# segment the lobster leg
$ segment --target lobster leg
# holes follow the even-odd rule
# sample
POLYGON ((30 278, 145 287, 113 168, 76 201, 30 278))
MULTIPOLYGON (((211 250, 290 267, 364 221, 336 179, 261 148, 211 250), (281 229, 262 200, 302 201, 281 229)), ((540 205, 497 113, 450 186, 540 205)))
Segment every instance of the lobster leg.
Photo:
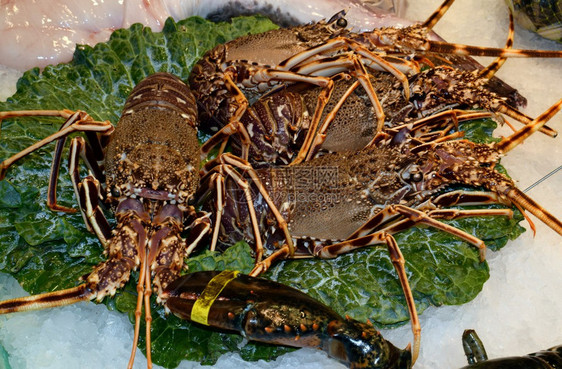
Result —
MULTIPOLYGON (((461 230, 438 221, 425 212, 401 205, 390 205, 372 218, 363 226, 352 234, 347 240, 339 243, 323 247, 319 250, 315 251, 315 255, 324 258, 333 258, 340 254, 349 252, 356 249, 376 244, 381 242, 381 232, 395 233, 421 223, 441 230, 456 236, 476 246, 479 250, 481 260, 484 260, 486 247, 483 241, 461 230), (401 216, 406 218, 409 222, 399 222, 388 227, 382 230, 371 233, 374 229, 385 221, 396 216, 401 216)), ((488 213, 491 211, 486 209, 484 215, 498 215, 496 212, 488 213)), ((509 216, 510 213, 501 211, 499 215, 505 215, 509 216)), ((461 212, 457 212, 458 216, 463 216, 461 212)), ((447 215, 454 215, 450 211, 447 215)), ((444 213, 440 215, 442 217, 444 213)))
MULTIPOLYGON (((387 129, 386 132, 394 132, 394 140, 402 140, 407 137, 399 131, 407 132, 409 136, 418 141, 418 146, 412 150, 416 151, 423 147, 422 143, 434 143, 443 141, 457 137, 461 137, 465 134, 462 132, 448 133, 454 128, 458 128, 458 122, 467 121, 477 119, 491 118, 495 115, 490 112, 464 110, 456 109, 446 110, 427 117, 419 119, 412 123, 408 123, 387 129)), ((371 142, 366 147, 376 146, 383 137, 379 137, 375 136, 371 142)))
POLYGON ((398 274, 402 289, 404 293, 409 312, 414 340, 412 355, 412 365, 418 358, 421 342, 421 328, 413 296, 407 277, 405 270, 405 260, 395 239, 389 234, 385 234, 385 242, 388 248, 390 258, 397 273, 398 274))
POLYGON ((90 159, 87 153, 91 152, 82 137, 78 137, 72 140, 69 155, 69 171, 71 175, 71 181, 73 185, 77 199, 79 200, 79 207, 85 224, 89 231, 94 232, 104 247, 107 247, 108 241, 111 237, 111 228, 99 204, 101 196, 101 186, 98 178, 90 175, 80 181, 78 161, 80 156, 89 168, 96 162, 90 159))
POLYGON ((456 191, 452 191, 439 196, 431 200, 431 204, 441 207, 446 207, 458 205, 480 205, 497 204, 510 205, 510 203, 494 192, 478 191, 472 191, 458 190, 456 191))
POLYGON ((57 111, 49 111, 40 110, 36 111, 21 111, 3 112, 0 116, 0 120, 9 117, 34 116, 59 116, 67 119, 59 131, 43 139, 0 163, 0 180, 4 179, 7 170, 13 163, 32 152, 51 142, 67 136, 73 132, 84 131, 100 132, 108 135, 112 133, 113 127, 109 121, 102 122, 93 120, 87 113, 81 111, 73 112, 67 110, 57 111))
POLYGON ((203 169, 206 176, 212 171, 218 173, 222 176, 221 182, 224 183, 224 178, 228 177, 233 178, 236 182, 244 191, 246 198, 249 213, 252 219, 252 225, 254 234, 256 238, 256 252, 260 257, 255 256, 258 261, 261 261, 261 254, 263 251, 263 247, 259 230, 259 226, 253 205, 253 201, 248 182, 236 170, 240 170, 248 174, 270 209, 276 219, 278 225, 283 231, 290 255, 294 252, 294 247, 287 223, 276 206, 262 183, 253 167, 246 161, 231 154, 227 153, 207 163, 203 169))
MULTIPOLYGON (((458 123, 464 121, 497 117, 492 112, 484 111, 465 110, 457 109, 452 109, 450 110, 445 110, 423 118, 417 119, 413 122, 400 125, 386 129, 386 132, 393 132, 395 137, 399 135, 401 130, 407 131, 409 136, 419 141, 419 144, 424 143, 434 142, 438 140, 442 140, 449 136, 449 134, 453 128, 458 129, 458 123)), ((367 146, 376 145, 380 139, 375 137, 367 146)))
POLYGON ((410 89, 405 73, 417 73, 419 70, 417 63, 398 58, 390 57, 390 62, 384 58, 375 53, 370 51, 355 41, 345 37, 338 37, 324 43, 319 46, 308 49, 286 60, 279 65, 282 70, 290 70, 305 74, 312 74, 315 72, 320 75, 326 75, 331 73, 319 72, 323 69, 329 69, 326 67, 321 67, 327 62, 324 59, 316 60, 317 56, 323 56, 326 52, 329 56, 333 51, 349 50, 349 52, 342 52, 343 56, 336 59, 341 65, 341 71, 345 70, 345 63, 344 59, 354 55, 358 56, 363 64, 374 70, 379 70, 388 72, 394 75, 403 85, 405 91, 410 89))
MULTIPOLYGON (((203 177, 200 182, 200 186, 196 197, 200 199, 205 198, 213 191, 215 194, 215 224, 213 228, 210 246, 209 249, 214 252, 218 239, 218 235, 220 228, 220 224, 224 209, 223 201, 225 197, 224 188, 224 175, 217 172, 213 172, 203 177)), ((212 170, 219 170, 216 166, 212 170)))
MULTIPOLYGON (((232 95, 230 99, 231 110, 234 110, 230 116, 229 121, 225 126, 205 143, 201 148, 202 158, 206 158, 206 155, 220 142, 224 142, 226 138, 233 134, 238 133, 241 139, 242 145, 242 151, 241 155, 242 159, 247 160, 250 143, 250 134, 244 125, 240 124, 240 120, 246 111, 248 106, 248 100, 235 83, 229 73, 225 73, 225 86, 232 95)), ((314 116, 319 121, 326 103, 330 96, 333 84, 331 78, 319 76, 309 76, 293 72, 273 69, 264 69, 252 76, 252 82, 259 86, 269 86, 271 81, 298 82, 302 82, 322 87, 327 89, 319 99, 314 116)))
POLYGON ((319 128, 315 136, 314 142, 312 143, 307 155, 306 160, 308 160, 314 156, 318 151, 325 140, 326 136, 326 132, 331 122, 335 119, 336 115, 344 103, 351 94, 358 87, 360 83, 359 81, 355 81, 349 88, 342 96, 333 109, 329 113, 323 123, 319 128))
MULTIPOLYGON (((95 133, 103 135, 110 135, 114 129, 111 123, 108 121, 101 122, 93 120, 87 113, 80 111, 75 112, 68 110, 54 111, 46 110, 34 110, 30 111, 22 111, 0 112, 0 120, 12 117, 37 116, 53 116, 65 118, 66 120, 62 125, 59 131, 40 141, 0 163, 0 181, 4 178, 7 170, 14 162, 45 145, 53 141, 57 140, 56 148, 52 164, 47 196, 47 205, 52 211, 75 212, 75 209, 62 206, 57 204, 56 197, 56 189, 58 178, 63 147, 67 136, 71 133, 81 131, 89 133, 95 133)), ((94 160, 87 160, 89 168, 99 175, 102 173, 94 160)), ((97 135, 91 135, 92 139, 97 138, 97 135)))
POLYGON ((198 245, 201 240, 206 234, 210 232, 211 228, 210 214, 203 212, 196 212, 194 208, 191 207, 188 211, 187 215, 188 219, 194 219, 191 224, 186 228, 191 230, 190 231, 188 236, 185 241, 186 243, 186 255, 189 256, 198 245))
POLYGON ((317 127, 320 122, 321 117, 325 107, 330 97, 333 90, 333 82, 334 81, 330 80, 330 84, 321 93, 318 98, 318 103, 315 110, 312 120, 310 128, 306 135, 305 140, 297 156, 291 164, 292 166, 301 162, 306 158, 306 154, 312 144, 313 137, 315 137, 317 127))
POLYGON ((55 211, 75 212, 77 210, 58 205, 56 201, 56 190, 63 148, 67 136, 74 132, 84 132, 89 136, 89 140, 95 149, 85 143, 84 139, 80 137, 73 139, 69 155, 69 170, 77 198, 81 200, 80 207, 86 226, 90 231, 94 231, 105 247, 111 231, 108 223, 98 205, 98 199, 100 195, 100 187, 98 179, 103 180, 103 174, 96 161, 103 158, 102 147, 99 135, 108 136, 113 132, 114 126, 108 121, 95 121, 86 113, 82 111, 59 110, 32 110, 30 111, 0 112, 0 120, 7 118, 33 116, 52 116, 65 118, 66 120, 58 131, 0 163, 0 180, 4 178, 7 170, 13 163, 32 152, 53 141, 57 141, 55 152, 52 163, 47 198, 47 204, 49 208, 55 211), (80 184, 78 161, 80 156, 96 178, 89 176, 80 184), (91 210, 88 215, 86 208, 91 210))
MULTIPOLYGON (((385 121, 385 115, 379 100, 370 81, 369 76, 364 66, 355 55, 351 59, 353 63, 353 74, 357 79, 367 93, 374 109, 377 120, 377 132, 381 132, 385 121)), ((312 157, 315 150, 325 139, 325 133, 321 131, 316 132, 320 117, 317 119, 313 119, 311 126, 304 143, 297 157, 293 161, 290 165, 295 165, 303 161, 303 159, 310 160, 312 157), (314 136, 316 139, 316 143, 312 141, 314 136)), ((335 118, 335 114, 341 107, 345 100, 340 99, 334 108, 331 113, 333 115, 327 117, 324 125, 327 130, 327 125, 335 118)), ((355 88, 353 83, 344 95, 347 98, 355 88)))
MULTIPOLYGON (((216 192, 216 206, 217 210, 216 217, 216 223, 210 249, 214 251, 218 237, 218 230, 221 220, 224 206, 223 201, 225 195, 223 190, 226 177, 232 178, 243 191, 246 199, 247 207, 250 216, 255 242, 256 262, 261 261, 263 253, 263 246, 262 239, 254 207, 252 206, 253 201, 249 183, 229 164, 222 163, 214 166, 211 175, 211 181, 214 183, 216 192)), ((203 183, 207 182, 204 178, 203 183)))

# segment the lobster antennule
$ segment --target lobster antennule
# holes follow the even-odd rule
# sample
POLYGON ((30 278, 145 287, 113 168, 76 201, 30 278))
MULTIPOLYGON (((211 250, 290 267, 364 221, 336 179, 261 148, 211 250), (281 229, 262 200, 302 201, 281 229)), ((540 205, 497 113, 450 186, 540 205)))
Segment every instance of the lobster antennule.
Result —
POLYGON ((553 215, 548 212, 532 199, 520 190, 514 187, 507 192, 506 197, 510 200, 515 204, 530 212, 545 224, 558 233, 562 236, 562 222, 553 215))
POLYGON ((536 118, 530 123, 511 135, 502 139, 501 141, 496 143, 494 146, 500 153, 504 153, 509 151, 521 143, 531 135, 545 125, 562 107, 562 98, 560 100, 536 118))
POLYGON ((5 314, 9 313, 44 309, 47 308, 70 305, 82 301, 87 301, 95 298, 95 292, 86 286, 88 284, 81 284, 79 286, 63 290, 35 295, 16 298, 0 302, 0 314, 5 314))

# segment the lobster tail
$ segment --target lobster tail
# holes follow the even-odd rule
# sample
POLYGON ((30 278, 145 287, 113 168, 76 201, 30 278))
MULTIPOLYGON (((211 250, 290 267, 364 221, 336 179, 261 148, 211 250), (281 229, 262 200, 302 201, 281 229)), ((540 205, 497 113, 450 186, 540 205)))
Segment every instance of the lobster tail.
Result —
POLYGON ((87 284, 82 284, 76 287, 58 291, 36 295, 28 296, 7 300, 0 302, 0 314, 4 314, 16 312, 36 310, 73 304, 77 302, 90 300, 94 298, 96 294, 92 289, 88 288, 87 284))
POLYGON ((543 208, 537 203, 532 199, 520 190, 514 187, 509 190, 506 195, 508 199, 512 201, 513 203, 530 212, 539 219, 545 224, 561 235, 562 235, 562 222, 543 208))

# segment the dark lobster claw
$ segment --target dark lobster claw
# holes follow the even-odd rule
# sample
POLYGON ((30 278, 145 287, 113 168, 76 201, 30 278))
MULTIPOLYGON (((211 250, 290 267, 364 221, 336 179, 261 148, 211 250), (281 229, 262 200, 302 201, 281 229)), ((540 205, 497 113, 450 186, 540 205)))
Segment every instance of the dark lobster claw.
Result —
POLYGON ((553 347, 548 349, 529 354, 524 356, 517 356, 500 358, 488 360, 484 345, 474 330, 470 329, 464 331, 462 338, 463 348, 469 365, 459 369, 553 369, 562 368, 562 345, 553 347))
POLYGON ((329 307, 295 289, 276 282, 228 271, 221 272, 210 271, 188 274, 171 283, 166 290, 167 299, 165 304, 168 309, 181 318, 218 328, 238 332, 251 340, 297 347, 312 347, 326 351, 328 355, 353 368, 411 368, 411 351, 399 349, 384 339, 378 331, 370 325, 348 318, 343 318, 329 307))

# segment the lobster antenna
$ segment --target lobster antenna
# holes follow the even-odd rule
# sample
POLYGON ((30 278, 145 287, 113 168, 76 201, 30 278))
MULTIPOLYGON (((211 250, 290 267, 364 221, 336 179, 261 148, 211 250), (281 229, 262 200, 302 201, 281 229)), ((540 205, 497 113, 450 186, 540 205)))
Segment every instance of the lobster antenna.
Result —
MULTIPOLYGON (((488 56, 501 58, 514 57, 558 58, 562 57, 562 51, 541 50, 519 49, 511 49, 511 45, 504 48, 496 48, 458 44, 441 41, 427 40, 429 48, 421 51, 429 51, 437 53, 454 54, 468 56, 466 55, 479 56, 488 56)), ((443 16, 455 0, 445 0, 441 5, 426 21, 421 24, 421 27, 425 27, 429 32, 435 25, 443 16)), ((510 33, 511 31, 512 14, 510 11, 510 33)))
MULTIPOLYGON (((501 104, 498 109, 498 112, 506 115, 510 117, 515 119, 520 122, 528 125, 533 123, 533 119, 530 117, 506 104, 501 104)), ((540 128, 541 132, 551 137, 555 137, 559 134, 557 131, 545 125, 540 128)))
POLYGON ((526 125, 518 131, 509 136, 504 138, 500 141, 494 144, 494 147, 501 153, 505 153, 511 150, 516 146, 520 144, 531 135, 538 130, 548 122, 562 107, 562 98, 560 100, 535 119, 529 124, 526 125))
POLYGON ((454 1, 455 0, 445 0, 437 10, 432 14, 430 16, 425 22, 420 25, 426 29, 431 30, 435 25, 443 16, 450 7, 454 1))
POLYGON ((515 204, 519 206, 528 211, 535 216, 545 224, 558 233, 562 236, 562 222, 554 216, 548 212, 532 199, 520 190, 514 187, 507 192, 506 197, 515 204))
POLYGON ((421 51, 429 51, 439 53, 463 55, 499 57, 518 57, 522 58, 526 57, 543 58, 562 58, 562 51, 550 50, 513 49, 486 47, 451 43, 445 42, 428 40, 429 49, 421 51))
POLYGON ((77 302, 91 300, 96 294, 84 284, 79 285, 79 286, 59 291, 11 299, 0 302, 0 314, 36 310, 61 306, 71 305, 77 302))
MULTIPOLYGON (((532 134, 538 130, 562 108, 562 98, 560 100, 535 119, 532 122, 510 136, 502 139, 501 141, 492 145, 501 153, 505 153, 521 143, 532 134)), ((562 222, 543 208, 537 203, 522 191, 512 186, 506 191, 505 196, 518 207, 525 209, 535 216, 545 224, 558 233, 562 235, 562 222)))
MULTIPOLYGON (((484 69, 479 72, 479 76, 483 78, 488 79, 492 78, 495 73, 500 69, 507 59, 506 57, 499 57, 484 69)), ((513 15, 510 10, 509 17, 509 26, 508 37, 505 45, 505 49, 511 49, 513 45, 514 37, 514 24, 513 15)))

